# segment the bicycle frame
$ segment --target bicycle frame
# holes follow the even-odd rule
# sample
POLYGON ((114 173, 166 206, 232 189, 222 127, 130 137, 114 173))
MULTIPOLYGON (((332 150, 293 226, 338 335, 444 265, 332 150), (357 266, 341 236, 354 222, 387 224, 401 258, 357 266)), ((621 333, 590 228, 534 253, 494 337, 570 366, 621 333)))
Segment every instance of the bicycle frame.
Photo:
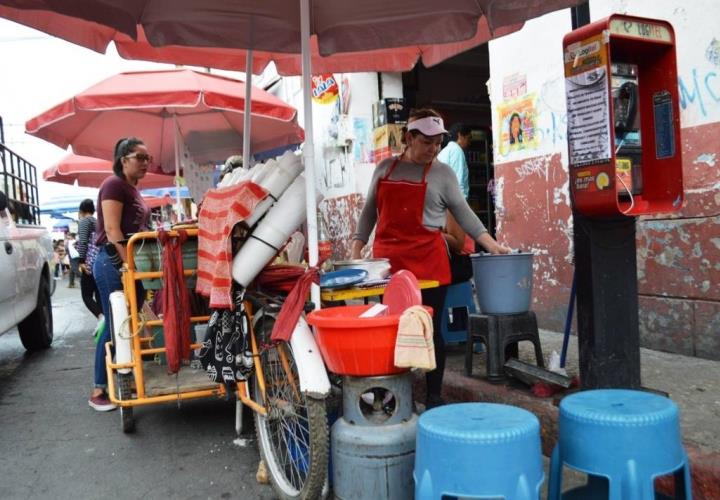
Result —
MULTIPOLYGON (((106 343, 105 348, 109 398, 114 404, 124 407, 130 407, 169 402, 181 400, 226 395, 224 384, 217 384, 213 388, 198 390, 178 391, 174 393, 154 396, 147 394, 145 383, 145 370, 143 364, 143 356, 165 353, 165 347, 151 347, 153 337, 142 335, 145 326, 162 326, 163 320, 150 320, 143 322, 139 316, 137 296, 137 280, 163 278, 163 271, 140 272, 135 267, 135 247, 140 241, 157 239, 157 231, 135 233, 129 240, 127 246, 127 269, 123 272, 122 277, 125 299, 129 309, 132 361, 128 363, 117 363, 112 361, 111 342, 106 343), (130 369, 135 381, 136 396, 131 399, 121 400, 117 398, 115 372, 121 369, 130 369)), ((248 381, 238 381, 236 389, 236 393, 241 402, 262 415, 267 415, 267 408, 259 404, 249 396, 248 381)), ((299 395, 298 383, 290 371, 286 353, 283 346, 277 346, 279 355, 296 393, 299 395)), ((255 363, 253 370, 265 402, 265 378, 259 363, 255 363)), ((252 324, 252 315, 249 320, 251 345, 253 356, 257 361, 260 354, 252 324)), ((191 323, 207 323, 209 316, 191 316, 191 323)), ((189 237, 196 237, 198 232, 197 228, 185 229, 189 237)), ((196 269, 184 269, 184 276, 189 277, 196 273, 196 269)), ((194 343, 190 347, 197 350, 202 344, 194 343)), ((169 235, 173 237, 178 236, 178 231, 170 231, 169 235)))

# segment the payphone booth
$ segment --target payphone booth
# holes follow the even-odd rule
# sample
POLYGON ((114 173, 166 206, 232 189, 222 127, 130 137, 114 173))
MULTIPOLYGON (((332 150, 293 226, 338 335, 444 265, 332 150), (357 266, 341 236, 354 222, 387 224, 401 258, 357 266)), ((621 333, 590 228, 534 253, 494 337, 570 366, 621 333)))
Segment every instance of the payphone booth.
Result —
POLYGON ((632 216, 674 212, 681 209, 683 198, 679 102, 678 95, 675 38, 672 26, 668 22, 623 15, 613 15, 585 26, 565 35, 563 43, 567 107, 570 184, 574 209, 585 216, 632 216))

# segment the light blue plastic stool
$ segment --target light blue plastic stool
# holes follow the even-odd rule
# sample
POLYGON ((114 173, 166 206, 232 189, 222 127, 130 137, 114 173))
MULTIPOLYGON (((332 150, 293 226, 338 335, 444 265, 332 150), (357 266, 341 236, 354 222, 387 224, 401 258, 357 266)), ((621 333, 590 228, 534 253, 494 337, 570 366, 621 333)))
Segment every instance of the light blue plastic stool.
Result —
POLYGON ((486 403, 464 403, 441 406, 424 412, 418 422, 414 475, 416 500, 439 500, 445 495, 460 497, 501 498, 508 500, 538 500, 544 477, 541 450, 539 421, 533 414, 520 408, 506 405, 486 403))
POLYGON ((448 286, 441 321, 441 330, 442 336, 446 344, 452 344, 463 343, 467 341, 468 335, 469 315, 466 321, 464 330, 449 330, 450 320, 449 309, 466 307, 468 311, 467 315, 476 313, 476 308, 474 303, 472 285, 470 281, 468 281, 448 286))
POLYGON ((562 470, 564 465, 590 475, 588 485, 566 493, 562 498, 603 498, 611 500, 655 500, 654 478, 675 472, 675 498, 692 499, 689 461, 682 446, 677 405, 669 399, 647 392, 613 389, 581 391, 564 398, 560 403, 559 438, 551 459, 548 500, 560 500, 562 488, 562 470))

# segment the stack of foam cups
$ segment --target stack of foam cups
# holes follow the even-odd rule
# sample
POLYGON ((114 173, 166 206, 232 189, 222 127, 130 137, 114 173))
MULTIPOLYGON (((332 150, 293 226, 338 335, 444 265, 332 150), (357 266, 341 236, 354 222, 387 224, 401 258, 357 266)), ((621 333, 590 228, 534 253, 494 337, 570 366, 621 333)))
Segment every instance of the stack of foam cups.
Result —
POLYGON ((245 220, 245 224, 249 227, 254 226, 257 221, 265 214, 275 201, 279 199, 288 187, 298 176, 302 171, 302 162, 299 156, 287 150, 277 161, 271 159, 266 162, 262 171, 257 176, 253 176, 252 181, 258 184, 264 188, 269 192, 269 196, 261 202, 257 206, 249 218, 245 220))
MULTIPOLYGON (((299 175, 284 192, 277 202, 270 209, 246 240, 242 247, 234 257, 232 267, 232 276, 235 281, 244 287, 248 286, 265 266, 277 253, 293 232, 306 219, 305 190, 305 180, 304 175, 299 175)), ((321 201, 322 195, 316 194, 316 204, 321 201)))

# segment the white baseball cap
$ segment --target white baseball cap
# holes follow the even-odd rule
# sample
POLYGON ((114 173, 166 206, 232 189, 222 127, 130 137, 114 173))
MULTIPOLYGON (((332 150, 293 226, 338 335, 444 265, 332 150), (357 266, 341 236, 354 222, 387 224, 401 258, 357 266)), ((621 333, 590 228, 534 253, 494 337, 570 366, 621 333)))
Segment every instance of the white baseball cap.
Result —
POLYGON ((408 131, 416 130, 429 137, 449 133, 445 129, 443 119, 436 116, 429 116, 409 122, 407 126, 408 131))

